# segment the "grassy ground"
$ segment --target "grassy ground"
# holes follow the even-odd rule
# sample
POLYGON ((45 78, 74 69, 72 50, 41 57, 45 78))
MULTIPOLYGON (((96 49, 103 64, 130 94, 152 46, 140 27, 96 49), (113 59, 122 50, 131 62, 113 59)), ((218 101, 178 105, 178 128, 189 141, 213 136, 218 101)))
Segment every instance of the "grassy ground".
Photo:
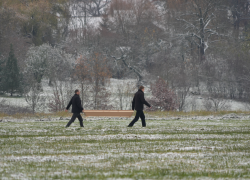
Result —
POLYGON ((0 122, 0 179, 110 179, 202 179, 207 178, 213 179, 217 178, 228 179, 250 179, 250 120, 153 120, 147 121, 148 128, 141 128, 141 123, 139 122, 132 128, 126 128, 130 120, 118 119, 114 120, 108 119, 89 121, 84 121, 85 129, 80 129, 77 121, 68 129, 63 128, 67 122, 66 120, 57 121, 19 122, 0 122))
POLYGON ((219 116, 229 114, 231 113, 241 115, 250 115, 250 112, 246 111, 220 111, 216 112, 206 111, 195 111, 185 112, 179 111, 181 112, 175 111, 163 111, 165 112, 159 111, 154 111, 152 112, 147 112, 147 114, 160 117, 167 117, 184 116, 188 117, 197 116, 211 116, 211 115, 215 116, 219 116))
POLYGON ((47 119, 59 117, 66 117, 70 118, 70 117, 72 114, 68 112, 64 112, 48 113, 34 113, 36 114, 25 113, 10 115, 5 114, 0 112, 0 118, 7 118, 12 119, 10 118, 17 119, 35 119, 39 118, 39 119, 43 118, 47 119))
MULTIPOLYGON (((231 113, 241 115, 250 115, 250 112, 248 111, 220 111, 216 112, 204 111, 195 111, 187 112, 169 111, 163 111, 165 112, 159 111, 154 111, 150 112, 144 112, 151 117, 176 117, 180 116, 183 117, 202 116, 211 116, 211 115, 215 116, 219 116, 229 114, 231 113)), ((66 117, 70 118, 72 114, 69 112, 62 112, 50 113, 46 113, 24 114, 17 114, 9 116, 7 114, 3 113, 0 112, 0 118, 5 118, 5 117, 17 119, 21 119, 26 118, 30 119, 39 118, 49 118, 62 117, 66 117)))

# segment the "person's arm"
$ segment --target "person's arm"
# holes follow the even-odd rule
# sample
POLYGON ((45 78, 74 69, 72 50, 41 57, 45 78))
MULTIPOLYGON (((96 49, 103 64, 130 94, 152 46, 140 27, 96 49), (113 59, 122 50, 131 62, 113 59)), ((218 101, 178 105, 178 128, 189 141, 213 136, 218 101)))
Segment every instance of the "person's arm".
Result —
POLYGON ((67 107, 66 106, 66 111, 68 111, 68 110, 72 104, 72 97, 71 99, 67 107))
POLYGON ((78 98, 77 99, 77 103, 76 103, 79 109, 80 108, 82 112, 84 109, 82 106, 80 97, 78 98))
POLYGON ((135 108, 135 95, 132 102, 132 110, 136 109, 135 108))
POLYGON ((143 92, 140 96, 140 98, 141 102, 150 108, 152 106, 145 100, 144 95, 144 94, 143 92))

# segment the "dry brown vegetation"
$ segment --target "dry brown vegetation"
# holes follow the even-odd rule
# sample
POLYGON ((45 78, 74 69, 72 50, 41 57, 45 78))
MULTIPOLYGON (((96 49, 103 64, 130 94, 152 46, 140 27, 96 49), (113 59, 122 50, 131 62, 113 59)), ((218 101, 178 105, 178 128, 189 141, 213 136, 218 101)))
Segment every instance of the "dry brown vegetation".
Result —
POLYGON ((20 113, 12 115, 8 115, 4 113, 0 113, 0 118, 17 119, 46 119, 57 118, 61 117, 64 118, 68 117, 69 118, 71 117, 71 113, 62 111, 61 112, 49 113, 34 113, 36 114, 30 113, 20 113))
POLYGON ((219 116, 228 114, 232 114, 245 115, 250 115, 250 112, 246 111, 220 111, 216 112, 206 111, 193 111, 189 112, 177 111, 157 111, 153 112, 147 112, 145 113, 151 116, 164 117, 169 117, 186 116, 190 117, 195 116, 219 116))

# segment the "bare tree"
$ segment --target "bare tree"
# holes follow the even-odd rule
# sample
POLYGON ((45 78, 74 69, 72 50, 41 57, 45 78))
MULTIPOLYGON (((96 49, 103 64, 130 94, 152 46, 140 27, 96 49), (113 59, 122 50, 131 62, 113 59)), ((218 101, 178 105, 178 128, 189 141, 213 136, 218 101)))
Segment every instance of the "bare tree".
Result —
POLYGON ((210 44, 214 42, 222 36, 228 35, 219 30, 225 27, 222 24, 228 21, 221 22, 220 27, 218 23, 217 26, 213 26, 213 24, 219 21, 218 17, 222 18, 227 19, 227 9, 220 6, 223 0, 181 0, 179 1, 167 1, 167 4, 172 8, 174 17, 179 22, 180 28, 179 37, 186 41, 187 40, 190 44, 190 49, 197 49, 191 46, 194 45, 198 48, 198 56, 201 61, 205 59, 205 54, 208 49, 211 45, 210 44), (223 12, 225 13, 220 13, 223 12))
POLYGON ((211 98, 211 99, 213 106, 213 110, 217 112, 217 111, 224 110, 229 110, 229 105, 227 105, 227 100, 219 98, 211 98))
POLYGON ((196 111, 197 109, 197 104, 196 97, 192 97, 191 102, 190 100, 191 111, 196 111))
POLYGON ((176 68, 176 71, 171 73, 174 73, 173 79, 171 80, 172 82, 172 88, 174 88, 176 92, 178 99, 179 111, 181 111, 185 110, 186 104, 187 106, 186 101, 187 98, 190 94, 190 89, 193 83, 192 80, 193 80, 192 75, 192 74, 194 71, 192 69, 193 66, 191 65, 187 62, 183 63, 180 63, 178 68, 176 68))
POLYGON ((135 92, 137 88, 135 84, 136 83, 130 82, 123 81, 123 82, 116 85, 117 86, 116 89, 118 101, 120 111, 121 110, 130 110, 131 108, 131 103, 133 98, 134 92, 135 92))
POLYGON ((143 76, 141 71, 135 66, 131 65, 131 63, 129 61, 129 50, 123 50, 125 49, 120 47, 119 50, 120 48, 120 55, 121 53, 120 57, 117 57, 113 55, 110 56, 115 60, 115 64, 117 64, 119 60, 120 61, 121 61, 125 67, 126 67, 131 71, 135 73, 138 79, 138 85, 142 84, 143 82, 143 76))
POLYGON ((240 28, 243 27, 246 29, 249 23, 248 24, 249 18, 250 6, 250 2, 247 0, 229 0, 231 1, 226 1, 225 4, 226 4, 228 8, 230 13, 229 14, 230 20, 233 25, 234 29, 233 27, 234 32, 233 34, 235 38, 236 42, 237 41, 240 35, 240 28))
POLYGON ((98 16, 98 17, 102 15, 105 11, 104 12, 104 8, 108 7, 109 3, 110 5, 111 0, 90 0, 90 3, 88 3, 86 8, 88 13, 93 16, 98 16))
POLYGON ((212 111, 210 110, 217 112, 217 111, 226 110, 230 110, 230 105, 229 105, 227 100, 222 98, 220 97, 222 96, 216 95, 211 95, 211 96, 207 98, 203 101, 203 105, 207 111, 212 111))
POLYGON ((80 83, 81 95, 84 100, 83 102, 84 104, 82 105, 88 105, 89 100, 88 91, 90 85, 87 83, 91 80, 91 76, 90 71, 91 71, 89 63, 87 58, 83 58, 83 57, 81 54, 80 56, 77 60, 77 65, 76 63, 74 74, 74 78, 80 83))
POLYGON ((42 92, 40 88, 40 85, 37 83, 33 83, 31 87, 29 92, 25 95, 25 100, 28 104, 32 110, 32 111, 34 114, 37 110, 42 109, 45 107, 45 103, 46 99, 42 94, 42 92))
POLYGON ((73 90, 73 86, 72 81, 68 80, 70 81, 54 81, 53 84, 52 88, 53 90, 53 94, 49 99, 48 105, 49 111, 54 112, 63 111, 67 105, 68 102, 72 95, 73 90))
POLYGON ((90 92, 92 93, 93 103, 93 108, 96 109, 110 109, 111 107, 109 104, 109 100, 110 94, 107 89, 106 90, 105 84, 109 82, 110 74, 111 76, 109 69, 107 65, 107 61, 106 59, 101 53, 95 52, 92 56, 89 63, 90 65, 90 74, 91 78, 90 81, 92 82, 92 86, 89 88, 91 89, 90 92))
POLYGON ((81 84, 82 94, 83 98, 86 97, 88 104, 89 108, 100 109, 107 109, 111 108, 109 101, 110 94, 106 87, 106 83, 108 85, 111 74, 111 73, 108 66, 107 60, 105 56, 98 52, 94 52, 88 56, 87 57, 78 59, 78 63, 76 65, 75 70, 75 79, 81 84))
POLYGON ((206 111, 212 111, 212 107, 213 107, 212 103, 209 98, 207 98, 202 101, 203 107, 204 107, 206 111))
POLYGON ((149 65, 152 56, 159 52, 163 45, 159 40, 162 30, 157 26, 153 23, 157 23, 159 18, 158 13, 154 5, 151 1, 147 0, 127 1, 123 1, 113 0, 110 6, 110 10, 105 20, 105 28, 112 32, 116 33, 118 37, 114 42, 109 42, 115 45, 115 47, 106 47, 105 52, 108 57, 112 57, 116 66, 121 65, 129 71, 133 72, 136 76, 138 80, 138 84, 143 84, 143 77, 147 72, 147 68, 149 65))
POLYGON ((178 98, 179 104, 179 111, 183 111, 186 105, 186 99, 189 95, 190 86, 185 86, 187 87, 179 87, 177 91, 178 98))
POLYGON ((77 17, 84 17, 84 20, 86 26, 86 18, 90 16, 96 17, 96 16, 100 17, 105 11, 105 7, 106 9, 109 4, 110 4, 111 0, 71 0, 71 8, 75 9, 74 10, 74 16, 77 17))

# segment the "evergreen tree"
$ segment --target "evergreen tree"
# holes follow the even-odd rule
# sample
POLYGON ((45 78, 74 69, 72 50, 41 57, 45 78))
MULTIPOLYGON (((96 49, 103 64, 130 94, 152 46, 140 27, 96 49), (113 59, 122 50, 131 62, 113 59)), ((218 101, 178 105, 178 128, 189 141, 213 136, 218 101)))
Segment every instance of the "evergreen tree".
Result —
POLYGON ((10 50, 10 51, 8 59, 6 63, 6 64, 3 75, 3 89, 5 92, 9 92, 13 97, 13 93, 20 91, 20 76, 19 69, 17 64, 17 60, 14 54, 14 51, 13 46, 11 43, 10 50))

